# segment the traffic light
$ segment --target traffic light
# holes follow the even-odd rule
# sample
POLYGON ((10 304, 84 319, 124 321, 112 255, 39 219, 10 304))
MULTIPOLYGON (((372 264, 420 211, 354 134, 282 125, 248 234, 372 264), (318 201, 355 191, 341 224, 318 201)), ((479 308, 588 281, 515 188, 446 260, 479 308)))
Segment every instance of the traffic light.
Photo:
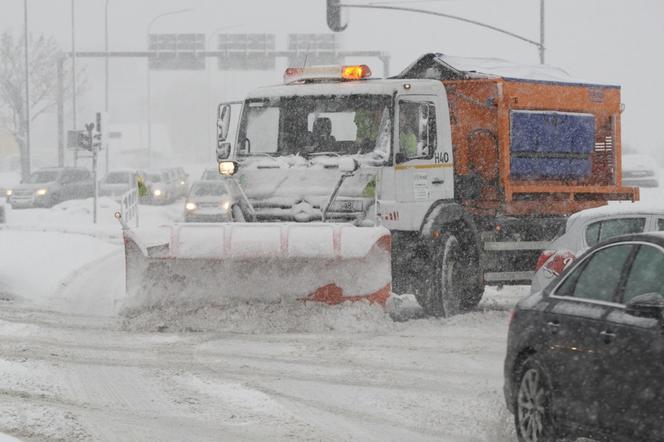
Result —
POLYGON ((76 143, 78 147, 83 149, 90 150, 91 148, 91 139, 90 134, 86 131, 81 130, 77 132, 77 141, 76 143))
POLYGON ((340 32, 345 30, 347 26, 347 23, 341 23, 346 21, 342 20, 341 5, 341 0, 326 0, 327 4, 327 23, 329 28, 334 32, 340 32))

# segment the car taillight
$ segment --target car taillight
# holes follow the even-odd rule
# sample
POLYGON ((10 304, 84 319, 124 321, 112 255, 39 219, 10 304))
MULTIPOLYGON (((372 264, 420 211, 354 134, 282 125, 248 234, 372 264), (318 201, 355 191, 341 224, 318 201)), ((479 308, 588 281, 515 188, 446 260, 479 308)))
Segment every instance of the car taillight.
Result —
POLYGON ((545 262, 544 266, 544 270, 550 273, 554 276, 561 274, 567 267, 576 257, 572 252, 564 250, 556 252, 554 256, 545 262))
POLYGON ((556 251, 554 250, 544 250, 539 256, 536 264, 535 271, 538 271, 547 261, 550 257, 556 253, 556 251))
POLYGON ((509 325, 516 317, 517 313, 517 309, 515 308, 511 311, 509 319, 509 325))

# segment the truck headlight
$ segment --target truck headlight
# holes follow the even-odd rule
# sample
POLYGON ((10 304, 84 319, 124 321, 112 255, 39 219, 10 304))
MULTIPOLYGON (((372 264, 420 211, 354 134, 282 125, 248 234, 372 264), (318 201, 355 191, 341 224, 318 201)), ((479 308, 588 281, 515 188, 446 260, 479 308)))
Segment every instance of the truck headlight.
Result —
POLYGON ((47 188, 37 189, 36 194, 38 196, 42 196, 46 195, 46 194, 48 190, 46 189, 47 188))
POLYGON ((154 196, 157 197, 161 196, 162 195, 162 191, 159 189, 157 189, 153 191, 154 196))
POLYGON ((191 211, 196 210, 197 206, 194 202, 188 202, 185 204, 185 208, 187 211, 191 211))
POLYGON ((11 196, 12 194, 12 189, 7 189, 5 193, 7 197, 11 196))

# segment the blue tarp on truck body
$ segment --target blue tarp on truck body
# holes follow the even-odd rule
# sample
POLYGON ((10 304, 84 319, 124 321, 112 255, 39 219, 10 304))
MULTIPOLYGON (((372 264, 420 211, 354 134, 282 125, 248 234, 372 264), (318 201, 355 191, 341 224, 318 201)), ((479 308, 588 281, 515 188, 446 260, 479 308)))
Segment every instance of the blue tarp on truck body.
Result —
POLYGON ((557 112, 547 111, 511 111, 511 152, 510 173, 512 178, 521 179, 556 178, 576 178, 590 176, 592 167, 590 156, 593 150, 595 141, 595 117, 591 114, 557 112))

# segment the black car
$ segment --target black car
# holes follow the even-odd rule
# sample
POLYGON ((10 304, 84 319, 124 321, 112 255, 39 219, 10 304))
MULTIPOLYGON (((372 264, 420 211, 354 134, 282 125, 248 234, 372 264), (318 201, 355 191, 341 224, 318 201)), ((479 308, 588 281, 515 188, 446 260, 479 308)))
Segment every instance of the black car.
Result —
POLYGON ((664 441, 664 233, 650 233, 618 237, 599 244, 584 254, 546 288, 523 299, 517 304, 510 322, 507 352, 504 369, 505 380, 504 389, 507 406, 514 415, 517 434, 520 441, 547 441, 562 437, 588 437, 599 440, 657 440, 664 441))

